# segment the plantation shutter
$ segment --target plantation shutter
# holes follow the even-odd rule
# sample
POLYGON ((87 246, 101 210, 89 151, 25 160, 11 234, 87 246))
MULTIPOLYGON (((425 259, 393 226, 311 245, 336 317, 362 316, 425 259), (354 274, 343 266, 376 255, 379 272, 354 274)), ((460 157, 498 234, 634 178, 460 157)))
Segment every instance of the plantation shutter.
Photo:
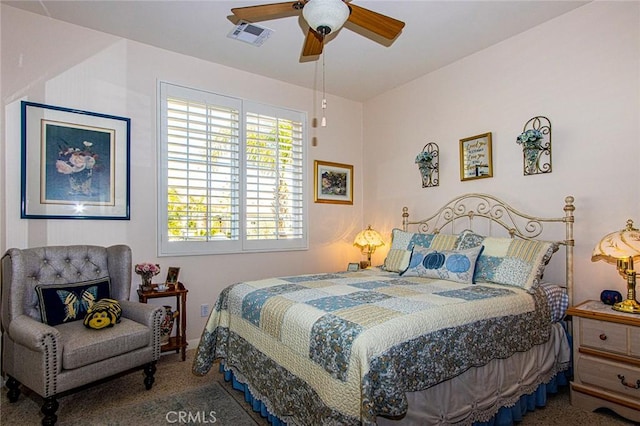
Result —
MULTIPOLYGON (((299 114, 280 110, 274 112, 271 106, 248 104, 245 116, 246 150, 246 233, 247 245, 255 248, 260 247, 258 241, 303 239, 305 234, 303 201, 304 189, 303 124, 299 114)), ((270 246, 265 242, 263 246, 270 246)))
POLYGON ((303 113, 255 103, 160 82, 160 166, 161 174, 159 182, 159 255, 226 253, 247 251, 303 249, 307 247, 305 205, 304 127, 305 117, 303 113))

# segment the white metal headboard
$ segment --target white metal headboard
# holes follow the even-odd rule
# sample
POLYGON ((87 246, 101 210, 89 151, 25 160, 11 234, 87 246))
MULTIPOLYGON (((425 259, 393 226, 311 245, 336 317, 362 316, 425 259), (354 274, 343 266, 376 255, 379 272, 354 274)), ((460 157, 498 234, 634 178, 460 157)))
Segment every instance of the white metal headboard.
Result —
POLYGON ((408 208, 404 207, 402 213, 403 231, 409 231, 409 226, 415 226, 417 231, 421 233, 438 233, 449 225, 454 232, 457 221, 467 221, 463 229, 474 229, 474 220, 481 217, 487 222, 489 231, 486 235, 492 235, 492 225, 498 226, 507 231, 511 238, 536 239, 543 234, 546 225, 560 222, 565 224, 565 238, 560 240, 556 238, 544 238, 565 246, 566 262, 566 286, 570 307, 573 303, 573 250, 574 244, 573 233, 574 213, 575 209, 573 196, 565 196, 564 216, 551 218, 533 216, 520 212, 503 201, 491 195, 479 193, 469 193, 457 197, 448 202, 430 217, 417 221, 410 221, 408 208))

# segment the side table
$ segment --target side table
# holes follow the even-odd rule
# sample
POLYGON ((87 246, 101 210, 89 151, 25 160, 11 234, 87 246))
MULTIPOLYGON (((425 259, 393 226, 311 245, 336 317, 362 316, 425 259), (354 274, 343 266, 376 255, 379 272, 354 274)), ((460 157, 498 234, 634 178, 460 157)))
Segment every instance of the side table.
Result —
POLYGON ((185 362, 186 354, 186 348, 188 344, 186 340, 186 301, 188 291, 180 281, 177 285, 171 286, 166 291, 157 291, 157 284, 152 284, 152 289, 149 291, 142 291, 139 287, 137 291, 140 303, 147 303, 148 299, 168 297, 176 296, 176 309, 179 309, 179 315, 176 319, 176 335, 169 338, 169 342, 161 346, 161 352, 165 352, 175 350, 177 354, 182 350, 181 359, 185 362))
POLYGON ((635 422, 640 422, 640 315, 618 312, 599 301, 587 301, 567 309, 567 314, 573 317, 574 340, 573 345, 574 379, 571 383, 571 404, 589 411, 602 407, 606 407, 635 422))

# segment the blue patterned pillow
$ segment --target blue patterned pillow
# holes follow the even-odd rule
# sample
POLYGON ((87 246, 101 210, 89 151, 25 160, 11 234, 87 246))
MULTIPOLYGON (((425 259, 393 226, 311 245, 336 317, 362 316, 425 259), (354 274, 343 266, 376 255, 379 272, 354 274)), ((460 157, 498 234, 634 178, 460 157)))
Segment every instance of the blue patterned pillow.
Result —
POLYGON ((558 250, 558 244, 554 242, 513 238, 484 237, 471 231, 466 231, 461 234, 458 246, 460 250, 480 244, 485 247, 477 262, 474 280, 516 286, 530 291, 539 285, 544 270, 554 252, 558 250))
POLYGON ((391 249, 397 249, 410 250, 415 246, 417 246, 442 250, 452 250, 456 248, 459 236, 452 234, 427 234, 406 232, 396 228, 392 230, 392 238, 391 249))
POLYGON ((459 236, 450 234, 427 234, 407 232, 396 228, 392 230, 392 241, 390 250, 384 263, 385 269, 394 272, 403 272, 406 268, 407 263, 403 263, 402 268, 396 266, 396 259, 392 258, 401 252, 396 251, 401 250, 405 252, 410 251, 415 247, 419 247, 432 248, 442 250, 450 250, 455 249, 458 242, 459 236), (385 265, 389 264, 394 269, 387 269, 385 265))
POLYGON ((35 288, 38 298, 42 322, 52 326, 78 320, 83 320, 89 308, 97 301, 101 299, 110 297, 110 281, 108 277, 100 279, 70 284, 55 284, 37 285, 35 288))
POLYGON ((447 280, 467 284, 473 284, 474 270, 476 265, 476 261, 483 249, 482 245, 464 250, 438 250, 420 247, 415 247, 410 261, 409 267, 401 276, 414 276, 447 280))

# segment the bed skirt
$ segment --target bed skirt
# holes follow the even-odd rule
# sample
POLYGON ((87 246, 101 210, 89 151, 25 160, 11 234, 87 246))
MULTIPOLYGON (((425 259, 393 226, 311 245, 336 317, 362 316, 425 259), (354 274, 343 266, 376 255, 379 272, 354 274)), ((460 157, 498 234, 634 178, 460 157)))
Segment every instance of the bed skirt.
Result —
MULTIPOLYGON (((547 343, 539 345, 524 353, 517 353, 505 360, 495 360, 482 367, 473 368, 451 380, 439 384, 424 391, 407 393, 410 409, 402 419, 393 419, 378 417, 377 422, 380 426, 404 425, 449 424, 486 426, 511 425, 521 420, 526 413, 545 406, 548 394, 557 393, 558 387, 567 385, 568 381, 566 372, 570 364, 570 343, 563 323, 555 323, 552 329, 552 337, 547 343)), ((263 402, 253 396, 248 385, 237 380, 231 368, 226 370, 222 362, 219 369, 235 389, 243 392, 247 403, 275 426, 287 425, 271 413, 263 402)))

